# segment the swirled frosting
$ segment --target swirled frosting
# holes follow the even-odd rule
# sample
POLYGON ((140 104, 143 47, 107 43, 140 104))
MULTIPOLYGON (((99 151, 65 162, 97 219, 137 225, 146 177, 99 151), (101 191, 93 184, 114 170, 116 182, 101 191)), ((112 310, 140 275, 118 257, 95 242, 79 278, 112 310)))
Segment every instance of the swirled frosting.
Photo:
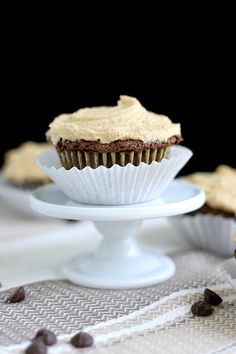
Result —
POLYGON ((206 194, 206 201, 209 206, 215 209, 218 209, 227 212, 236 214, 236 170, 228 166, 224 165, 220 165, 215 172, 211 173, 195 173, 191 175, 184 177, 188 180, 198 185, 203 188, 206 194))
POLYGON ((49 179, 42 170, 38 168, 35 161, 38 155, 50 147, 50 145, 46 143, 37 143, 29 141, 20 145, 18 148, 10 150, 5 154, 4 164, 2 170, 2 174, 6 180, 16 184, 20 184, 37 182, 48 183, 49 179))
POLYGON ((180 124, 174 124, 167 116, 156 114, 145 109, 136 98, 121 95, 116 107, 101 107, 83 108, 71 114, 63 114, 55 118, 53 122, 49 126, 50 128, 46 134, 49 141, 56 145, 60 139, 72 141, 78 141, 82 140, 93 141, 98 141, 102 143, 109 143, 117 140, 132 139, 137 139, 145 142, 158 141, 164 141, 173 136, 181 136, 180 124))

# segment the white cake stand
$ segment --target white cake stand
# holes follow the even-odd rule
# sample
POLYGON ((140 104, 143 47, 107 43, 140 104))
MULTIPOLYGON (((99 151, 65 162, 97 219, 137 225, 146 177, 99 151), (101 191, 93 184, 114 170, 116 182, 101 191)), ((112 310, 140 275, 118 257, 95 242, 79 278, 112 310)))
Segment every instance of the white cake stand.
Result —
POLYGON ((34 210, 45 215, 64 219, 85 220, 89 220, 93 221, 97 229, 104 236, 95 253, 82 254, 71 260, 64 266, 63 271, 66 277, 74 283, 89 287, 113 289, 120 288, 136 288, 153 285, 164 281, 171 277, 175 271, 175 266, 172 260, 168 257, 159 253, 157 249, 151 249, 140 247, 134 237, 139 229, 142 220, 181 214, 192 211, 202 206, 205 199, 204 192, 196 186, 179 180, 175 180, 169 186, 162 196, 162 197, 145 203, 117 206, 107 206, 80 204, 74 202, 68 199, 68 197, 53 184, 42 187, 34 191, 31 197, 31 205, 34 210))

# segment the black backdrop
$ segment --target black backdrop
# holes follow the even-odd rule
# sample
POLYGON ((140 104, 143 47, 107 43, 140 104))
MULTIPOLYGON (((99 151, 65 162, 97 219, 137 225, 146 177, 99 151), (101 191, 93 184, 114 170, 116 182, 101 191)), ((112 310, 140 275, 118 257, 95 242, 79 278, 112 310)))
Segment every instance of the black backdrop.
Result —
POLYGON ((198 170, 212 170, 219 164, 228 164, 236 168, 235 130, 232 123, 235 118, 235 94, 233 86, 235 81, 234 58, 231 54, 233 47, 226 44, 224 39, 220 41, 220 37, 213 38, 209 34, 205 43, 198 41, 185 43, 182 48, 179 43, 177 49, 168 42, 169 49, 157 47, 152 51, 153 47, 145 48, 133 44, 127 53, 119 42, 115 43, 116 52, 111 53, 109 40, 105 45, 100 38, 99 47, 95 49, 89 41, 90 48, 83 42, 65 45, 60 43, 55 46, 54 39, 46 45, 43 40, 37 41, 26 40, 15 32, 14 39, 9 37, 3 56, 4 63, 1 68, 1 128, 0 164, 6 150, 15 147, 25 140, 44 141, 48 123, 59 113, 72 112, 81 107, 101 105, 115 105, 120 94, 136 96, 147 109, 167 115, 175 122, 181 122, 184 140, 183 144, 194 150, 194 156, 182 172, 188 173, 198 170), (145 54, 143 58, 138 54, 145 54))
POLYGON ((66 77, 58 73, 58 77, 53 76, 41 77, 33 75, 33 77, 20 75, 3 104, 5 111, 2 117, 5 121, 5 128, 6 134, 2 134, 1 156, 7 150, 27 140, 43 141, 45 132, 50 121, 58 114, 76 110, 80 107, 99 105, 114 105, 120 94, 134 95, 141 101, 144 106, 150 110, 168 115, 173 121, 181 123, 184 140, 183 144, 191 148, 194 152, 194 156, 185 169, 186 173, 196 170, 213 170, 218 164, 223 163, 236 167, 235 150, 235 133, 232 125, 233 107, 229 93, 224 87, 215 86, 215 82, 209 82, 205 77, 199 88, 199 80, 192 81, 193 76, 178 78, 160 77, 158 73, 148 76, 145 80, 138 82, 131 79, 128 82, 105 76, 92 80, 82 76, 78 73, 66 77))

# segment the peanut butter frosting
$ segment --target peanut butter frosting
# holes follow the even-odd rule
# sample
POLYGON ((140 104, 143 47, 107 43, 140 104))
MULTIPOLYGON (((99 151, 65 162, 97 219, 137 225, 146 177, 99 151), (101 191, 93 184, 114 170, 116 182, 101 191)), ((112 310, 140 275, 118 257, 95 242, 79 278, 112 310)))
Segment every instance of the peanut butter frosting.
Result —
POLYGON ((4 164, 2 168, 2 174, 5 179, 11 182, 16 184, 20 184, 38 182, 46 183, 49 182, 49 178, 38 168, 35 161, 38 155, 50 147, 50 145, 46 143, 37 143, 29 141, 22 144, 17 148, 8 151, 5 155, 4 164))
POLYGON ((49 141, 56 145, 60 139, 72 141, 72 142, 81 140, 92 141, 98 141, 102 143, 110 143, 119 140, 130 139, 141 140, 145 142, 150 142, 159 140, 165 142, 169 138, 173 136, 181 136, 180 124, 174 124, 167 116, 156 114, 146 110, 136 98, 127 96, 120 96, 117 106, 111 107, 102 106, 102 107, 83 108, 71 114, 62 114, 55 118, 53 122, 49 126, 50 128, 46 134, 49 141))
POLYGON ((195 173, 184 178, 198 185, 203 188, 206 194, 206 201, 209 206, 215 209, 218 209, 227 212, 236 214, 236 169, 230 167, 225 165, 219 165, 215 172, 211 173, 195 173))

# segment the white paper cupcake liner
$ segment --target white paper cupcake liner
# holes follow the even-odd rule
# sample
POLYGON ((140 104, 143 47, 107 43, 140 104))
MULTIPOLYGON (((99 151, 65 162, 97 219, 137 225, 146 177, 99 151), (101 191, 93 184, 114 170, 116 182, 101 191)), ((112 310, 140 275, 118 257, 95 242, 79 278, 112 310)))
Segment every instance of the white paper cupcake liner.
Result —
POLYGON ((110 168, 100 166, 95 169, 87 167, 81 170, 75 167, 68 170, 62 167, 57 153, 54 149, 46 151, 39 156, 37 162, 39 166, 58 187, 71 199, 80 203, 106 205, 117 205, 137 203, 142 202, 156 198, 160 195, 192 156, 192 151, 182 146, 171 146, 169 158, 164 158, 159 162, 153 162, 149 165, 142 162, 138 167, 131 164, 124 166, 115 165, 110 168))
POLYGON ((186 242, 192 247, 198 249, 209 251, 219 255, 232 257, 234 252, 235 246, 233 240, 233 236, 236 231, 236 223, 235 219, 219 215, 201 214, 200 213, 195 215, 186 215, 175 217, 168 218, 178 233, 185 238, 186 242))
MULTIPOLYGON (((236 288, 236 260, 234 259, 230 259, 223 265, 223 269, 226 273, 226 279, 235 290, 236 288)), ((236 248, 236 245, 235 246, 236 248)))
POLYGON ((30 198, 32 191, 33 190, 29 190, 15 186, 10 185, 4 178, 0 177, 0 196, 8 206, 16 211, 20 214, 23 215, 30 217, 43 218, 41 217, 44 217, 37 213, 32 210, 30 202, 30 198))

